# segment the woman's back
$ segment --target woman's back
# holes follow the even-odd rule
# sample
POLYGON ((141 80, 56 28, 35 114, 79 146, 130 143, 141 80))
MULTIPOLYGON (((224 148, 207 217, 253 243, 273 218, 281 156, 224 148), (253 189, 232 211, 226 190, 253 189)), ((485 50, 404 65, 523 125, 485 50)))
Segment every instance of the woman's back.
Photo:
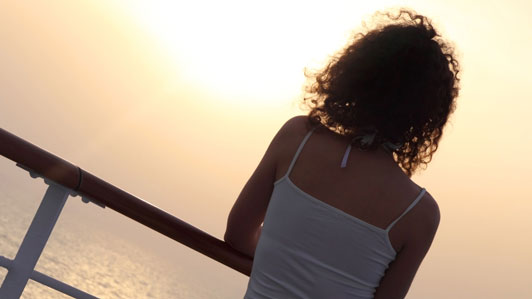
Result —
POLYGON ((335 298, 372 298, 375 291, 388 266, 394 259, 403 242, 400 237, 390 243, 389 234, 402 217, 415 207, 425 194, 425 190, 418 187, 399 171, 394 170, 393 162, 386 152, 371 154, 357 151, 349 152, 347 167, 339 168, 349 142, 340 136, 322 127, 308 132, 306 117, 298 117, 289 122, 292 136, 285 136, 286 154, 279 159, 278 173, 261 234, 257 247, 246 298, 323 298, 331 296, 335 298))
POLYGON ((449 116, 454 110, 459 88, 459 66, 454 56, 453 49, 436 31, 428 18, 407 9, 400 9, 397 14, 388 12, 378 13, 374 28, 355 34, 348 44, 321 70, 309 76, 310 80, 303 101, 309 108, 308 117, 297 117, 287 122, 273 140, 263 158, 243 189, 230 213, 225 238, 230 245, 247 255, 255 257, 247 297, 289 298, 294 297, 315 298, 370 297, 391 299, 405 296, 422 261, 430 247, 439 223, 439 209, 433 198, 424 190, 411 181, 410 177, 429 163, 437 149, 449 116))
MULTIPOLYGON (((328 204, 377 227, 384 228, 397 218, 419 193, 421 188, 405 175, 394 161, 392 155, 381 149, 376 151, 366 152, 354 149, 348 153, 347 164, 344 169, 340 165, 350 141, 347 137, 334 133, 324 127, 318 127, 313 132, 302 149, 289 176, 290 180, 302 190, 328 204)), ((278 165, 277 170, 276 181, 285 175, 301 141, 309 131, 308 117, 301 116, 293 119, 292 130, 293 137, 278 165)))

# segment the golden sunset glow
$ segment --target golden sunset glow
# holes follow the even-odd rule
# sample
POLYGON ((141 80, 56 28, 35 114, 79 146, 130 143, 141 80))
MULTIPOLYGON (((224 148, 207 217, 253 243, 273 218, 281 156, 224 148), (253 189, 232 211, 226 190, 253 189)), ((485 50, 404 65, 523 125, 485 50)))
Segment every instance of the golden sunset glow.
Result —
MULTIPOLYGON (((455 45, 461 65, 461 90, 456 110, 444 132, 441 144, 427 170, 412 177, 438 201, 442 215, 439 231, 407 298, 529 298, 531 291, 532 244, 531 233, 532 189, 529 182, 532 171, 532 123, 529 115, 532 110, 532 70, 531 3, 523 1, 388 1, 165 1, 161 0, 27 1, 0 1, 0 127, 21 137, 154 204, 210 234, 222 238, 229 210, 278 129, 291 116, 306 113, 298 108, 305 79, 303 71, 321 67, 333 53, 342 48, 355 29, 377 10, 405 5, 431 18, 441 34, 455 45)), ((212 298, 196 289, 209 290, 223 298, 236 298, 244 294, 247 278, 108 210, 101 210, 70 199, 65 212, 95 241, 99 232, 109 232, 150 252, 170 267, 178 265, 195 280, 195 287, 182 287, 186 298, 212 298)), ((2 185, 23 192, 37 190, 29 197, 37 201, 42 191, 29 186, 37 183, 16 167, 3 160, 0 175, 2 185)), ((89 292, 97 283, 81 281, 89 292)), ((76 269, 62 269, 64 275, 75 275, 76 269)), ((7 243, 0 239, 0 256, 7 243)), ((114 297, 103 288, 101 297, 114 297)), ((127 285, 131 294, 135 294, 135 285, 127 285)), ((11 216, 0 209, 0 218, 11 216)))
POLYGON ((303 68, 321 67, 326 59, 345 43, 353 27, 357 25, 365 14, 372 13, 377 6, 373 4, 362 7, 358 6, 343 12, 351 18, 340 18, 335 14, 327 15, 327 11, 332 9, 311 1, 281 1, 258 4, 247 1, 226 1, 194 2, 186 3, 170 1, 130 1, 122 2, 120 7, 131 14, 132 18, 153 36, 161 49, 168 57, 168 62, 175 72, 174 76, 198 88, 207 89, 210 97, 228 98, 238 104, 245 104, 252 100, 259 105, 265 102, 284 102, 300 95, 301 87, 304 83, 303 68))

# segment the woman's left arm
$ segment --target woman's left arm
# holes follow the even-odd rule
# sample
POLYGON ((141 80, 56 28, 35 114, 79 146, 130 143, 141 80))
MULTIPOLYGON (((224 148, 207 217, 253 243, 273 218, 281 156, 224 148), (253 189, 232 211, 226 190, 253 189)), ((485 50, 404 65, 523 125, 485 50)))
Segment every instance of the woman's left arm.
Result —
POLYGON ((298 141, 299 135, 305 136, 307 120, 306 116, 297 116, 287 121, 273 139, 261 161, 239 195, 229 215, 224 240, 232 247, 248 256, 253 257, 260 236, 265 215, 273 189, 278 165, 283 153, 290 152, 294 152, 297 145, 294 140, 298 141))
POLYGON ((253 257, 258 240, 262 229, 261 225, 264 219, 268 204, 273 190, 276 173, 278 157, 278 145, 280 132, 274 138, 258 166, 242 190, 230 212, 228 219, 224 240, 232 247, 248 256, 253 257))

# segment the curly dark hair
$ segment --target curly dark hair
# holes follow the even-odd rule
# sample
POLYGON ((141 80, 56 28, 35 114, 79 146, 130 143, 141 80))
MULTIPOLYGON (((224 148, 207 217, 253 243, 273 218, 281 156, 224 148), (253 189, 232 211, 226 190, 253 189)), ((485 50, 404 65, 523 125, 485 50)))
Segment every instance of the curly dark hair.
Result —
POLYGON ((310 108, 309 119, 312 125, 321 124, 336 132, 353 138, 353 144, 363 150, 373 150, 384 144, 395 144, 392 150, 394 159, 401 169, 410 177, 422 165, 426 168, 436 150, 449 116, 455 109, 455 99, 458 95, 459 87, 459 66, 453 49, 436 31, 428 18, 408 9, 400 9, 397 13, 387 12, 379 12, 373 17, 378 20, 376 27, 370 30, 366 26, 365 33, 357 33, 344 49, 332 58, 328 65, 322 70, 305 76, 312 80, 306 87, 307 94, 302 102, 310 108), (361 134, 367 134, 368 128, 375 136, 368 145, 359 142, 361 134))

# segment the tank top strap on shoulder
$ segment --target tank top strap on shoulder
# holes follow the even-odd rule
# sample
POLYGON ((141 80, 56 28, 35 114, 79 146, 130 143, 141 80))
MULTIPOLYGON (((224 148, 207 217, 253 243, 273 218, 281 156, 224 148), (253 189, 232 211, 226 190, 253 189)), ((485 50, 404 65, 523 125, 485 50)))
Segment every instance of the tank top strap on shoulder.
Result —
POLYGON ((317 127, 314 127, 306 134, 304 138, 301 142, 296 152, 293 157, 288 169, 285 175, 285 177, 289 176, 300 154, 304 146, 316 128, 317 127))
POLYGON ((402 214, 391 223, 386 229, 387 232, 389 232, 397 222, 411 210, 421 199, 425 194, 426 193, 426 189, 424 188, 422 188, 419 194, 413 202, 404 210, 402 214))

